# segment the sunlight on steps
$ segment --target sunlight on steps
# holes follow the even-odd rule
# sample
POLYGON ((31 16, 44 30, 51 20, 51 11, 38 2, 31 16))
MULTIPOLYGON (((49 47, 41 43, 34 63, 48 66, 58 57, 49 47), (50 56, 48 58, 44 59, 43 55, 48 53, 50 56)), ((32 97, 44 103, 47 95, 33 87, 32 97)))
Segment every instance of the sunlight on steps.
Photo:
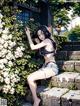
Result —
MULTIPOLYGON (((41 99, 41 105, 39 106, 80 106, 80 43, 78 42, 69 42, 64 44, 62 50, 57 52, 56 58, 56 62, 60 70, 60 74, 51 78, 51 88, 47 87, 46 89, 44 85, 42 85, 38 86, 37 92, 39 95, 41 99)), ((27 103, 24 105, 22 106, 30 106, 32 105, 27 105, 27 103)))

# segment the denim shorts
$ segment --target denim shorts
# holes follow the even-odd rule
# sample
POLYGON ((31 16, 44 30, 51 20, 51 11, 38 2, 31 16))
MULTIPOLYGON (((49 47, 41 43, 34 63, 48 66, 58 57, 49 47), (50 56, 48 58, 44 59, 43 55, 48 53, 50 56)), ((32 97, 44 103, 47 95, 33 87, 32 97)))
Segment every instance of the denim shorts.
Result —
POLYGON ((43 64, 42 68, 41 69, 43 70, 47 68, 47 69, 51 69, 54 73, 55 71, 55 75, 57 75, 59 71, 57 64, 54 62, 50 62, 46 64, 43 64))

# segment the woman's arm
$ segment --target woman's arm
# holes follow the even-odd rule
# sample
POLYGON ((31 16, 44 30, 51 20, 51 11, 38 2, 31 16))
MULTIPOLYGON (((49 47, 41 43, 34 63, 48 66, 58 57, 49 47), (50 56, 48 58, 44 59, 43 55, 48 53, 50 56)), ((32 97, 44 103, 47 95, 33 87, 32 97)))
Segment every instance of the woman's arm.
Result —
POLYGON ((40 43, 40 40, 38 38, 34 38, 35 43, 38 44, 40 43))
POLYGON ((45 41, 42 41, 42 42, 35 45, 34 44, 32 40, 30 35, 30 31, 28 27, 25 29, 26 33, 30 46, 32 50, 38 49, 42 47, 46 46, 46 45, 45 41))

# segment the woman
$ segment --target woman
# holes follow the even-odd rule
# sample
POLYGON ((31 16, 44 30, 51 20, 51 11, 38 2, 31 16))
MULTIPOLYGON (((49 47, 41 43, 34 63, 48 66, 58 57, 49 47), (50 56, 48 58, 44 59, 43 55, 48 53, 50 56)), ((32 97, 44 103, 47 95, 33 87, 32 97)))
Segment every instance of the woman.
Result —
POLYGON ((30 35, 30 31, 29 28, 27 28, 25 29, 26 33, 31 49, 32 50, 40 49, 39 50, 40 54, 43 55, 45 62, 42 68, 41 67, 38 71, 34 72, 28 76, 27 80, 29 85, 30 89, 31 90, 34 102, 33 106, 39 106, 40 100, 41 99, 37 96, 36 91, 37 86, 36 85, 35 81, 37 80, 49 78, 58 74, 58 68, 56 64, 54 54, 55 56, 56 48, 56 43, 50 38, 51 34, 50 33, 47 29, 46 26, 41 26, 37 29, 36 34, 35 42, 38 43, 34 45, 33 41, 32 40, 30 35))

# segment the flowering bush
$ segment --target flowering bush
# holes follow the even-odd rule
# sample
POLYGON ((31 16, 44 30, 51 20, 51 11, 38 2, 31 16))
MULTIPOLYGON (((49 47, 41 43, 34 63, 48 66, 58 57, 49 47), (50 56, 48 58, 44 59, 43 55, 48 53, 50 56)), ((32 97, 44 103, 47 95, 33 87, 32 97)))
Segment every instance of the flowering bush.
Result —
POLYGON ((13 35, 9 32, 9 28, 7 27, 5 27, 5 22, 2 21, 3 16, 0 12, 0 83, 2 86, 2 90, 5 94, 6 93, 14 94, 15 90, 15 84, 19 81, 20 81, 19 73, 17 69, 13 71, 11 70, 13 70, 16 63, 15 64, 16 60, 16 59, 21 58, 23 55, 23 51, 26 49, 22 46, 17 46, 17 44, 15 40, 13 40, 13 35))
MULTIPOLYGON (((27 38, 25 34, 24 27, 20 21, 18 20, 17 19, 16 14, 18 14, 20 12, 17 7, 16 9, 13 5, 13 0, 2 0, 0 4, 1 9, 0 12, 0 97, 6 98, 8 102, 8 106, 20 106, 21 103, 26 94, 29 93, 28 90, 27 79, 27 75, 36 70, 39 68, 39 63, 41 63, 41 58, 39 59, 37 58, 37 54, 35 51, 31 51, 29 46, 28 43, 27 38), (36 55, 34 54, 36 53, 36 55)), ((15 2, 17 2, 21 3, 26 0, 15 0, 15 2)), ((37 25, 33 26, 34 27, 37 25)))

